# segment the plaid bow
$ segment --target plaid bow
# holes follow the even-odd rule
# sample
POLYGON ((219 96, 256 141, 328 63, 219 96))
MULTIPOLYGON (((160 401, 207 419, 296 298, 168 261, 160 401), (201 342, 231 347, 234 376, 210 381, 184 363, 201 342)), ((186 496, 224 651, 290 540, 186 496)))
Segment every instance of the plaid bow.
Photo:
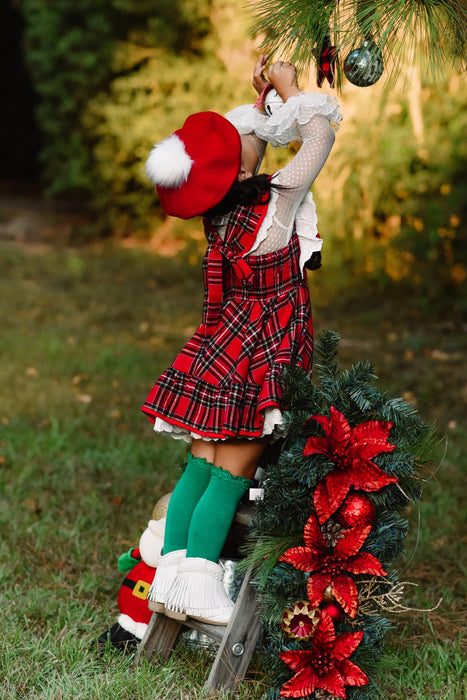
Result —
POLYGON ((268 206, 269 195, 267 192, 263 201, 252 207, 239 206, 231 213, 227 227, 224 242, 220 239, 214 226, 208 218, 204 219, 205 231, 209 244, 203 263, 203 272, 205 291, 203 307, 203 321, 205 332, 210 335, 216 330, 223 301, 223 283, 224 273, 223 258, 229 262, 238 278, 249 284, 252 278, 252 271, 247 261, 243 256, 248 254, 256 238, 257 233, 266 214, 268 206))
POLYGON ((320 87, 326 78, 333 89, 335 83, 336 64, 338 55, 337 47, 331 45, 328 39, 326 39, 322 50, 317 62, 317 86, 320 87))
POLYGON ((223 300, 223 257, 229 260, 239 278, 245 280, 247 284, 252 279, 252 270, 246 261, 227 249, 220 240, 209 245, 206 253, 204 269, 204 280, 206 292, 203 307, 203 321, 205 332, 211 335, 217 327, 223 300))

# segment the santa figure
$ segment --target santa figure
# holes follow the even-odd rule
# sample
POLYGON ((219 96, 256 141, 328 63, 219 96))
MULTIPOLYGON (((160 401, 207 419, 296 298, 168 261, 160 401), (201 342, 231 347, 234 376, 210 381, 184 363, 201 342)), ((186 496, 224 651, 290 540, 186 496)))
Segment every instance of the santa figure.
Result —
POLYGON ((141 536, 138 548, 133 548, 119 557, 118 568, 126 574, 118 593, 117 602, 120 613, 116 623, 98 638, 98 647, 102 652, 106 645, 110 644, 128 653, 134 650, 145 634, 152 612, 148 607, 147 597, 162 551, 167 507, 171 494, 167 494, 157 502, 153 512, 153 517, 141 536))

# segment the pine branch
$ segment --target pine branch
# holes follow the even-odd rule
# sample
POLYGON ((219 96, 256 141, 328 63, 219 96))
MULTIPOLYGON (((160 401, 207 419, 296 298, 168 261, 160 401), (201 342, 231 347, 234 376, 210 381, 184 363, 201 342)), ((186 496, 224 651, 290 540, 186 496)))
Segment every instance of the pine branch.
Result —
MULTIPOLYGON (((285 641, 285 637, 282 633, 281 629, 282 614, 284 610, 296 602, 307 598, 306 589, 306 582, 307 576, 290 565, 283 563, 279 563, 272 569, 266 584, 265 582, 262 586, 258 579, 254 579, 254 584, 261 593, 260 600, 262 619, 270 630, 275 629, 278 636, 277 642, 282 643, 285 641)), ((290 640, 286 641, 289 645, 290 640)))
POLYGON ((281 51, 281 58, 287 58, 297 65, 301 71, 307 71, 311 61, 319 56, 325 43, 329 38, 338 48, 340 59, 337 66, 338 85, 343 80, 343 61, 349 52, 359 46, 364 39, 372 39, 384 56, 387 84, 393 83, 404 65, 422 61, 422 76, 433 77, 444 75, 445 66, 450 64, 454 67, 466 68, 467 6, 464 0, 376 0, 304 0, 261 0, 253 5, 254 20, 251 31, 265 36, 261 47, 271 54, 281 51))
POLYGON ((338 356, 338 347, 341 337, 337 332, 327 329, 320 333, 315 346, 315 355, 317 363, 324 375, 335 378, 339 375, 338 356))
POLYGON ((364 545, 363 549, 374 555, 382 562, 390 562, 402 553, 404 549, 404 540, 408 532, 409 526, 408 521, 404 518, 400 518, 397 513, 383 511, 379 513, 374 526, 364 545))
POLYGON ((283 368, 281 375, 282 399, 283 406, 286 408, 285 417, 288 425, 294 433, 295 424, 302 425, 309 415, 319 411, 320 407, 320 394, 303 368, 293 365, 289 365, 283 368))
POLYGON ((237 565, 237 570, 239 574, 245 573, 252 565, 257 587, 262 589, 265 587, 278 559, 287 549, 300 544, 300 538, 292 535, 279 537, 269 536, 263 536, 261 540, 254 538, 249 538, 242 548, 242 553, 245 557, 237 565))

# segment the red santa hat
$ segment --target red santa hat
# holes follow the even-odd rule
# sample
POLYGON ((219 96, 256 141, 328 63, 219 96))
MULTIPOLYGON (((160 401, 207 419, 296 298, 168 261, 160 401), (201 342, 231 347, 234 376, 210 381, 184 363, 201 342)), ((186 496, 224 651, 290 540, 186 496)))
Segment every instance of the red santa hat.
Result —
POLYGON ((241 165, 241 142, 239 133, 227 119, 214 112, 200 112, 189 116, 183 126, 153 148, 146 164, 146 170, 149 177, 156 186, 161 205, 166 213, 183 219, 187 219, 203 214, 221 201, 237 178, 241 165))

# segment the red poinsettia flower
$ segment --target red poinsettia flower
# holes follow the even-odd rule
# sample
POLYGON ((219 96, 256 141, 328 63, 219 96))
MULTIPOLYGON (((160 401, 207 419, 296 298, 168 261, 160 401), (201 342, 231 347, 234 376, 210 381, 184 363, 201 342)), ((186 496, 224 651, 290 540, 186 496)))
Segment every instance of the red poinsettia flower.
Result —
POLYGON ((307 593, 312 607, 316 607, 322 602, 326 589, 330 585, 332 595, 352 619, 356 616, 358 604, 358 597, 356 584, 349 574, 367 574, 381 576, 387 575, 377 558, 369 553, 359 551, 366 539, 371 529, 371 524, 363 528, 354 528, 346 531, 330 553, 316 517, 313 513, 308 520, 304 530, 304 536, 305 546, 291 548, 282 554, 279 560, 293 565, 296 569, 311 573, 307 583, 307 593))
POLYGON ((333 621, 326 611, 322 611, 320 621, 317 626, 311 641, 312 649, 308 650, 286 651, 279 654, 281 658, 296 674, 281 688, 280 696, 297 698, 304 697, 312 694, 316 689, 320 688, 339 698, 346 698, 345 685, 360 686, 369 684, 369 680, 365 673, 355 664, 348 659, 359 645, 363 637, 363 631, 343 634, 336 637, 333 621))
POLYGON ((340 506, 351 487, 369 492, 376 491, 389 484, 396 482, 398 478, 388 475, 370 460, 380 453, 393 451, 395 446, 386 441, 393 423, 381 421, 368 421, 351 429, 345 416, 331 405, 329 418, 318 414, 310 418, 322 426, 325 436, 308 438, 303 454, 307 456, 314 454, 325 454, 335 466, 316 487, 314 497, 314 504, 320 523, 324 523, 340 506))

